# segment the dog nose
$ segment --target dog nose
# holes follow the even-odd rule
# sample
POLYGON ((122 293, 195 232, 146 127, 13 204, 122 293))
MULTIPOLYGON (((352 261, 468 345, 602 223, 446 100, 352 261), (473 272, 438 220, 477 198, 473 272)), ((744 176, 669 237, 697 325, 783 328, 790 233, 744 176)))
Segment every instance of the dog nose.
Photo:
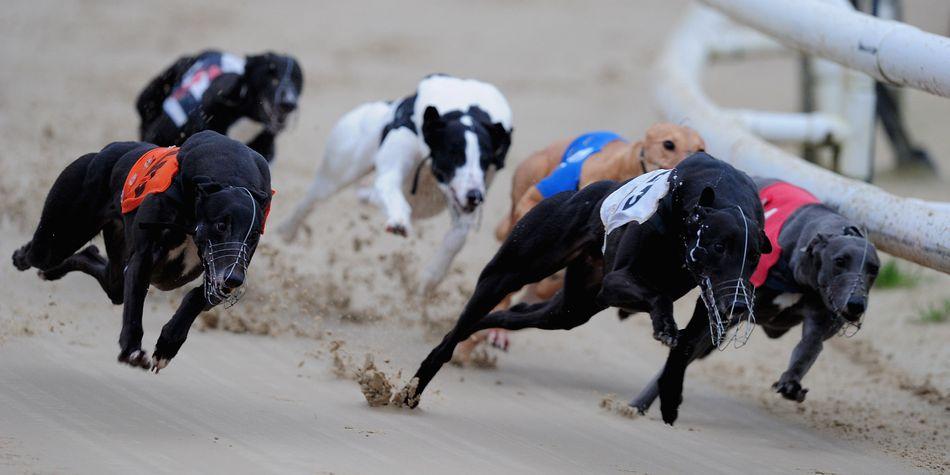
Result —
POLYGON ((468 207, 472 209, 482 203, 484 199, 482 192, 478 190, 471 190, 467 192, 466 197, 468 207))
POLYGON ((243 273, 235 270, 226 277, 224 281, 225 286, 229 289, 234 289, 240 287, 244 283, 245 277, 243 273))
POLYGON ((866 304, 864 298, 853 298, 848 301, 846 306, 848 314, 856 317, 862 315, 866 309, 866 304))
POLYGON ((280 113, 285 114, 291 113, 296 110, 297 105, 295 101, 289 101, 285 100, 278 103, 277 107, 280 113))

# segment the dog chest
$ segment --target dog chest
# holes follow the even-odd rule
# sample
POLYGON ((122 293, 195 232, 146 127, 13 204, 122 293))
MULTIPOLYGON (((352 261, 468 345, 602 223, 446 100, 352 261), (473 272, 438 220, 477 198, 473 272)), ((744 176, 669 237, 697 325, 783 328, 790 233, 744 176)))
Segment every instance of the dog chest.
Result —
POLYGON ((419 176, 418 184, 414 193, 412 193, 413 181, 411 176, 403 183, 403 192, 412 210, 411 219, 425 219, 433 216, 443 211, 447 205, 447 200, 444 193, 440 189, 436 180, 431 171, 427 167, 420 171, 419 176))
POLYGON ((191 236, 185 236, 181 242, 168 250, 161 261, 154 264, 152 275, 152 284, 162 290, 167 290, 176 288, 198 277, 202 273, 203 269, 198 249, 191 236))

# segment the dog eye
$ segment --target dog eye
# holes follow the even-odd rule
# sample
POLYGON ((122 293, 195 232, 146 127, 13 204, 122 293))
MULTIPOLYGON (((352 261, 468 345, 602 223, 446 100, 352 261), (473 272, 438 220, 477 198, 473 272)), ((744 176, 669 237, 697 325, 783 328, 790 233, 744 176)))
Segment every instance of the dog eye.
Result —
POLYGON ((714 251, 721 254, 725 252, 725 248, 724 244, 720 243, 716 243, 713 247, 714 251))
POLYGON ((671 151, 675 149, 675 143, 670 140, 667 140, 663 142, 663 147, 667 150, 671 151))
POLYGON ((837 266, 842 267, 846 265, 848 261, 847 257, 845 256, 838 256, 840 257, 836 257, 834 261, 837 266))
POLYGON ((879 266, 875 264, 868 264, 867 269, 868 273, 871 275, 877 275, 879 271, 879 266))
POLYGON ((215 224, 215 230, 219 233, 224 234, 227 230, 227 224, 224 222, 219 222, 215 224))

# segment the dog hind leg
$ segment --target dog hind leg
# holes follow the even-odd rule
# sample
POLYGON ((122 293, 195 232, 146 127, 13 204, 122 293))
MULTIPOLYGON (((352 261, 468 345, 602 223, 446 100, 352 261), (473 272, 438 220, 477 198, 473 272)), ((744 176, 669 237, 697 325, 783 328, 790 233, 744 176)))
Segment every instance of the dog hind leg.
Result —
POLYGON ((78 158, 64 169, 56 179, 46 199, 39 223, 30 242, 19 248, 13 255, 13 264, 22 271, 34 266, 42 271, 52 269, 62 263, 98 234, 101 228, 99 214, 102 203, 102 199, 96 186, 90 187, 87 173, 97 154, 91 153, 78 158))
POLYGON ((391 107, 384 103, 369 103, 360 106, 343 116, 334 127, 327 142, 324 158, 305 196, 297 205, 290 217, 279 225, 278 232, 284 241, 291 242, 296 238, 300 227, 318 202, 328 198, 372 171, 374 164, 374 153, 379 145, 379 133, 382 129, 386 116, 391 107))
POLYGON ((532 304, 518 304, 507 310, 491 313, 473 325, 472 332, 486 328, 502 328, 508 330, 517 330, 527 328, 536 328, 550 330, 569 330, 585 323, 595 314, 607 307, 596 299, 599 292, 602 275, 602 261, 595 260, 579 258, 571 262, 566 273, 564 288, 548 301, 532 304))

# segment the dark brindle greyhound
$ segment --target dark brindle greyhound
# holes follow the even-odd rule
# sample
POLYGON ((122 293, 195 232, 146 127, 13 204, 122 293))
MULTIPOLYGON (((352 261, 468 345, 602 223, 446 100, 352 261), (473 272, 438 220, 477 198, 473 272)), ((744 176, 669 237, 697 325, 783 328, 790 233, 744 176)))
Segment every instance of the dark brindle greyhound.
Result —
POLYGON ((33 239, 14 253, 12 262, 21 271, 35 266, 44 280, 56 280, 73 271, 81 271, 96 278, 114 305, 124 304, 119 361, 142 368, 160 370, 178 353, 197 314, 222 302, 232 304, 240 297, 249 263, 255 251, 270 202, 270 176, 266 160, 247 146, 209 130, 190 137, 181 148, 162 148, 143 142, 118 142, 77 159, 60 174, 49 193, 33 239), (143 306, 149 283, 164 291, 178 288, 200 276, 204 270, 204 282, 187 293, 174 315, 162 329, 151 363, 141 347, 143 306), (103 236, 108 258, 102 257, 94 244, 76 252, 101 232, 103 236))
POLYGON ((704 153, 696 153, 671 170, 657 170, 623 183, 608 181, 594 183, 580 191, 559 193, 541 202, 521 219, 481 274, 473 294, 455 326, 422 363, 406 392, 404 403, 414 408, 419 396, 444 363, 449 360, 456 345, 478 330, 489 328, 520 329, 525 328, 570 329, 587 322, 593 315, 612 305, 628 312, 649 312, 656 339, 674 346, 678 329, 673 318, 673 302, 699 284, 710 292, 724 291, 729 297, 718 299, 718 313, 739 317, 749 310, 752 288, 746 283, 758 261, 760 253, 772 250, 762 230, 763 212, 753 182, 744 173, 704 153), (507 294, 567 267, 564 288, 548 301, 534 304, 518 304, 507 310, 489 313, 507 294))
MULTIPOLYGON (((787 370, 772 387, 785 398, 802 403, 808 390, 802 387, 801 381, 820 354, 824 341, 847 326, 856 331, 867 306, 867 295, 878 273, 879 261, 874 247, 852 222, 834 211, 800 188, 775 180, 756 179, 766 211, 766 231, 773 244, 773 252, 763 257, 752 279, 757 288, 754 309, 757 323, 769 338, 778 338, 797 325, 802 325, 802 338, 793 351, 787 370)), ((686 367, 692 360, 709 355, 714 347, 709 336, 704 305, 698 300, 692 319, 680 334, 678 345, 671 349, 665 367, 630 404, 644 414, 657 396, 661 396, 661 409, 664 421, 672 424, 678 413, 686 367)))
POLYGON ((263 125, 264 129, 247 144, 269 162, 274 158, 276 136, 284 129, 288 116, 296 109, 303 85, 302 69, 293 57, 271 53, 242 57, 209 49, 194 56, 183 56, 153 79, 140 94, 135 104, 141 120, 140 129, 140 140, 163 146, 180 145, 191 135, 204 130, 211 130, 225 134, 234 123, 245 117, 263 125))

